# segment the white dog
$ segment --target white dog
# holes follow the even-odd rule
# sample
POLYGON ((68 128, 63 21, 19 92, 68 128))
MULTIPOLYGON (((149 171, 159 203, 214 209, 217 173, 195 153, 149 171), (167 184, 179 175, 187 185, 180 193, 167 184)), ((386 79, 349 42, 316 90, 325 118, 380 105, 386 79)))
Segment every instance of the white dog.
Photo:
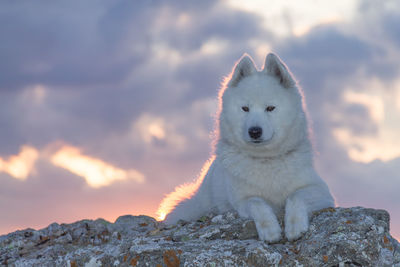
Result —
POLYGON ((159 212, 169 213, 164 221, 168 224, 176 223, 179 219, 194 220, 211 211, 223 212, 234 209, 243 217, 254 219, 260 239, 272 242, 280 240, 282 232, 278 219, 284 217, 284 231, 288 240, 295 240, 308 230, 310 213, 320 209, 334 206, 334 201, 327 186, 314 170, 313 159, 303 95, 293 76, 283 62, 273 53, 267 55, 263 71, 258 71, 249 55, 244 55, 237 64, 220 93, 220 104, 217 125, 218 131, 214 156, 210 160, 208 169, 199 178, 195 184, 181 187, 166 197, 161 204, 159 212), (186 193, 186 198, 181 196, 186 193))

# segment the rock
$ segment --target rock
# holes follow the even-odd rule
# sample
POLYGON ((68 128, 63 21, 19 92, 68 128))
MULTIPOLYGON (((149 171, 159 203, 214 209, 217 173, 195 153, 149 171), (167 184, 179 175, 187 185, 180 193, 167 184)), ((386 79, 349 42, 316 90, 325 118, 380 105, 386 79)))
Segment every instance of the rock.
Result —
POLYGON ((353 208, 329 208, 314 213, 311 219, 310 228, 300 239, 293 242, 283 239, 278 243, 270 244, 257 240, 257 232, 253 221, 240 218, 236 213, 230 212, 223 214, 210 214, 194 222, 181 221, 171 227, 146 216, 121 216, 113 224, 102 219, 94 220, 84 220, 69 224, 52 224, 46 228, 39 230, 28 229, 0 236, 0 266, 169 266, 315 266, 400 266, 400 244, 389 233, 389 215, 386 211, 357 207, 353 208))

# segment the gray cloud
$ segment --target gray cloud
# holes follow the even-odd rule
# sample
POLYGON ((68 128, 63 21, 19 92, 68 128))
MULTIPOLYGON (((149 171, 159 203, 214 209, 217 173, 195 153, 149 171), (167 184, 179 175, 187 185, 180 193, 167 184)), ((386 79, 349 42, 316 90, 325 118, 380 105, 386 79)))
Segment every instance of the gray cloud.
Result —
POLYGON ((4 121, 10 126, 8 138, 3 139, 6 147, 28 142, 40 146, 48 142, 61 139, 77 145, 92 146, 91 142, 99 142, 104 138, 117 132, 128 131, 131 123, 143 112, 163 113, 167 110, 188 109, 193 101, 200 98, 215 96, 222 76, 229 72, 232 64, 242 53, 250 48, 248 40, 267 33, 258 26, 261 19, 243 12, 226 9, 216 2, 203 2, 195 5, 160 1, 152 3, 141 1, 127 4, 119 1, 112 4, 103 3, 94 7, 92 2, 75 4, 50 4, 43 8, 28 2, 12 3, 3 3, 2 7, 7 25, 0 34, 7 37, 0 52, 2 57, 11 59, 0 63, 0 69, 5 70, 0 86, 4 90, 11 90, 4 111, 4 121), (220 55, 197 56, 202 45, 214 37, 226 40, 229 51, 220 55), (48 91, 42 104, 36 105, 27 100, 21 103, 20 95, 36 84, 44 85, 48 91), (179 53, 182 58, 176 67, 166 58, 159 58, 154 54, 165 48, 156 47, 161 41, 179 53), (181 15, 190 17, 191 23, 183 30, 173 20, 181 15), (22 8, 26 13, 18 13, 22 8), (38 16, 40 9, 44 15, 38 16))
MULTIPOLYGON (((327 90, 323 89, 329 86, 328 82, 334 81, 339 77, 342 79, 350 79, 362 67, 371 62, 374 52, 374 48, 364 41, 360 40, 356 35, 348 36, 340 31, 336 25, 322 25, 313 29, 306 35, 299 38, 291 38, 291 40, 284 40, 282 48, 279 49, 282 57, 287 58, 287 62, 291 67, 304 87, 308 97, 318 96, 322 94, 329 98, 337 96, 343 88, 339 87, 335 89, 327 90)), ((316 103, 319 101, 312 101, 316 103)))

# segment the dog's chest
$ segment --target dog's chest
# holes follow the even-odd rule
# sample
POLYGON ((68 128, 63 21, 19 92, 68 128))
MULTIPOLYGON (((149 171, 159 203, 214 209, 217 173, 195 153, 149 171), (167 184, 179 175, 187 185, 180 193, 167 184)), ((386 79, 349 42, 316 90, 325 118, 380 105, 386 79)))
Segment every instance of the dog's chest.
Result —
POLYGON ((236 156, 238 157, 231 157, 222 161, 222 165, 229 174, 232 194, 234 199, 242 199, 256 196, 261 197, 275 206, 279 207, 283 206, 288 196, 296 190, 304 185, 306 182, 302 174, 298 172, 298 168, 296 163, 289 159, 276 159, 265 161, 242 157, 236 156))

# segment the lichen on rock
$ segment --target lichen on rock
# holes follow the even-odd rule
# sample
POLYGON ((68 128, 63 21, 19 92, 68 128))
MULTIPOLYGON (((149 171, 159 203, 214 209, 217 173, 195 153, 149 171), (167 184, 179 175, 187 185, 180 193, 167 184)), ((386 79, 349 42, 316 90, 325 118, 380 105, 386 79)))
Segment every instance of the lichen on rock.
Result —
POLYGON ((11 233, 0 237, 0 266, 150 266, 318 266, 400 266, 400 244, 389 234, 389 215, 386 211, 357 207, 353 208, 330 208, 315 212, 311 219, 309 231, 299 239, 293 242, 283 239, 279 243, 271 244, 258 240, 255 226, 253 221, 241 218, 234 212, 216 215, 210 214, 195 222, 181 221, 172 226, 167 226, 148 216, 121 216, 113 224, 102 219, 94 220, 84 220, 69 224, 61 224, 54 223, 41 230, 28 229, 11 233))

